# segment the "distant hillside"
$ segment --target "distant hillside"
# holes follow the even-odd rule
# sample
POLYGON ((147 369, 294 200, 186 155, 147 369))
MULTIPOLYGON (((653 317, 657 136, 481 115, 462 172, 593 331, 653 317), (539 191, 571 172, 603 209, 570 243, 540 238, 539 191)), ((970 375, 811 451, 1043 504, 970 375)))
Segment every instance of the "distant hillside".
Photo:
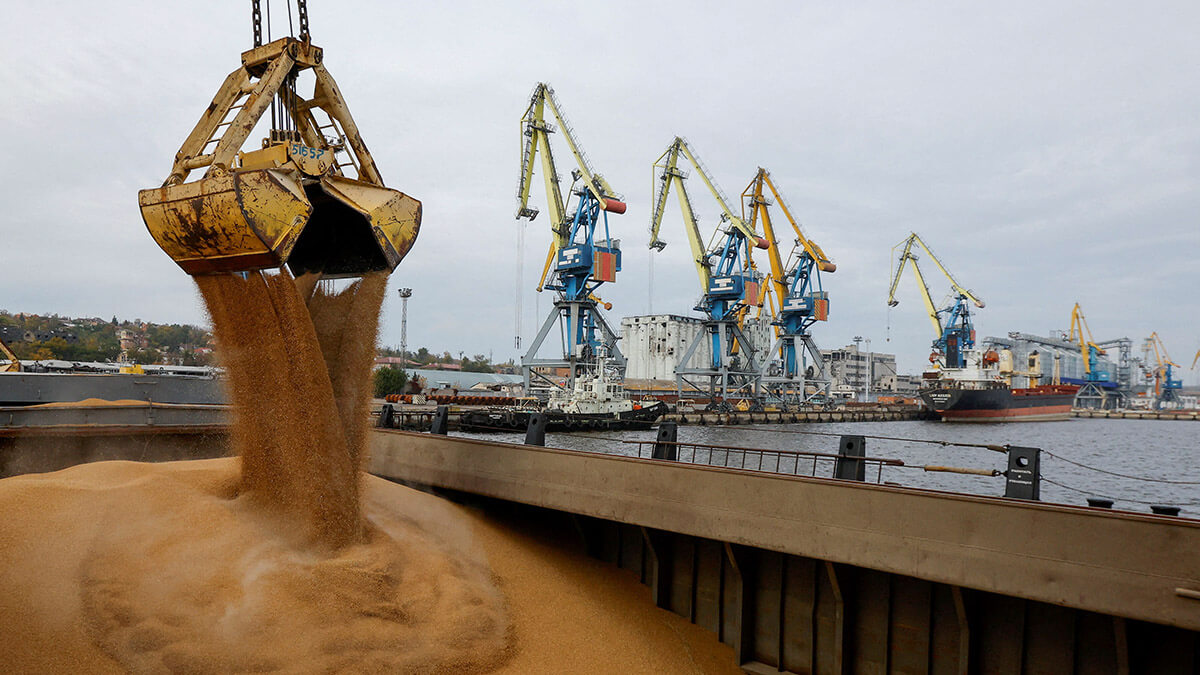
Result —
POLYGON ((19 358, 30 360, 60 359, 70 361, 92 361, 101 362, 124 361, 143 364, 212 365, 212 335, 205 329, 190 325, 148 323, 138 319, 127 321, 113 319, 63 317, 56 314, 44 315, 0 311, 0 337, 19 358))

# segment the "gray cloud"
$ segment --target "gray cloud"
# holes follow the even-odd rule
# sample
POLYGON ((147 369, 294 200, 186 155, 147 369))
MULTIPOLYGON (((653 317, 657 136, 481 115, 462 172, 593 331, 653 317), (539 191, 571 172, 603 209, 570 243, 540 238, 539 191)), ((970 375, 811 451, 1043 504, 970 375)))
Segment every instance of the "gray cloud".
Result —
MULTIPOLYGON (((506 357, 513 354, 518 120, 535 81, 553 83, 592 162, 629 201, 629 213, 612 219, 613 233, 625 242, 625 271, 603 295, 615 304, 613 320, 649 309, 647 231, 652 185, 650 165, 675 134, 687 136, 734 199, 761 165, 770 169, 807 231, 839 264, 825 282, 832 297, 831 321, 816 336, 823 346, 837 346, 860 334, 898 356, 903 371, 921 368, 932 336, 909 278, 898 308, 885 307, 890 248, 911 230, 920 231, 960 280, 989 301, 976 320, 981 334, 1066 328, 1072 303, 1082 303, 1097 338, 1160 332, 1176 360, 1187 365, 1198 345, 1196 283, 1200 82, 1200 48, 1193 38, 1200 12, 1194 3, 1014 3, 983 7, 954 3, 823 5, 788 3, 612 3, 596 8, 560 3, 444 3, 417 5, 312 0, 312 29, 389 184, 424 200, 426 217, 422 237, 391 283, 411 287, 409 344, 506 357)), ((136 190, 161 183, 179 144, 251 38, 245 4, 133 3, 115 7, 78 2, 20 6, 0 30, 7 159, 0 168, 0 308, 203 322, 194 287, 147 237, 136 207, 136 190)), ((671 246, 654 261, 654 311, 688 314, 699 292, 678 215, 672 211, 663 231, 671 246)), ((524 290, 526 339, 551 301, 532 292, 550 234, 543 218, 528 226, 524 290)), ((399 342, 399 300, 390 294, 383 341, 399 342)), ((717 224, 714 204, 693 184, 705 228, 717 224)), ((565 174, 570 164, 562 147, 557 158, 565 174)))

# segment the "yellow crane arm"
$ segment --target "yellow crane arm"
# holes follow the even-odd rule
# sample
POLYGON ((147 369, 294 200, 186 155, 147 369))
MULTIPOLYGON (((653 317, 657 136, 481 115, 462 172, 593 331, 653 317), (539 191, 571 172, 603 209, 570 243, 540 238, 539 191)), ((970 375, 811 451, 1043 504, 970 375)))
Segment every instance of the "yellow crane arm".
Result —
POLYGON ((895 298, 895 293, 905 265, 910 263, 918 283, 920 293, 936 336, 940 338, 943 331, 942 322, 916 258, 911 252, 912 241, 910 237, 905 246, 904 250, 901 254, 899 262, 892 279, 889 292, 888 306, 894 306, 899 303, 895 298))
POLYGON ((684 138, 676 137, 672 147, 677 147, 687 158, 694 168, 699 174, 722 210, 724 218, 753 242, 758 242, 760 238, 754 230, 747 226, 744 220, 733 213, 721 191, 711 179, 703 164, 690 148, 684 138))
POLYGON ((764 175, 764 180, 774 196, 777 203, 785 215, 792 227, 796 236, 796 241, 809 255, 816 263, 821 272, 836 272, 836 265, 827 257, 819 246, 804 235, 781 194, 776 188, 770 178, 769 172, 760 168, 764 175))
POLYGON ((768 245, 768 257, 771 269, 770 282, 765 289, 770 299, 769 306, 772 317, 777 317, 784 300, 789 293, 786 277, 786 273, 768 207, 768 202, 763 193, 764 180, 770 180, 765 169, 759 168, 755 177, 742 193, 744 209, 746 200, 750 201, 749 227, 757 232, 757 223, 761 220, 763 233, 768 245))
POLYGON ((684 223, 696 268, 703 290, 707 291, 711 277, 711 269, 705 253, 705 247, 694 211, 684 183, 684 174, 678 167, 680 148, 678 137, 654 163, 654 179, 657 183, 654 188, 656 193, 655 208, 652 214, 650 247, 660 250, 667 244, 658 237, 669 191, 674 185, 683 215, 684 223))
POLYGON ((933 261, 938 268, 950 282, 954 290, 969 299, 979 308, 985 307, 984 301, 978 298, 968 289, 961 286, 919 236, 915 233, 911 233, 910 239, 916 242, 933 261))
POLYGON ((0 369, 0 372, 21 372, 21 364, 19 359, 15 353, 11 351, 5 343, 0 339, 0 353, 10 362, 0 369))
POLYGON ((585 155, 573 137, 570 127, 562 113, 553 90, 548 84, 538 83, 531 96, 530 103, 521 119, 521 131, 524 138, 519 183, 517 194, 519 202, 516 218, 534 219, 538 212, 529 206, 529 201, 535 162, 540 153, 553 237, 537 288, 541 292, 553 266, 558 250, 570 245, 566 209, 548 134, 560 130, 575 158, 578 169, 572 174, 582 179, 587 189, 604 205, 615 194, 606 180, 592 171, 585 155), (547 107, 557 124, 557 128, 545 120, 547 107))
POLYGON ((1079 343, 1085 373, 1091 373, 1090 351, 1093 347, 1101 356, 1107 352, 1095 342, 1080 306, 1077 302, 1072 311, 1071 326, 1068 340, 1079 343))
POLYGON ((1200 350, 1198 350, 1191 366, 1191 369, 1195 369, 1196 366, 1198 361, 1200 361, 1200 350))

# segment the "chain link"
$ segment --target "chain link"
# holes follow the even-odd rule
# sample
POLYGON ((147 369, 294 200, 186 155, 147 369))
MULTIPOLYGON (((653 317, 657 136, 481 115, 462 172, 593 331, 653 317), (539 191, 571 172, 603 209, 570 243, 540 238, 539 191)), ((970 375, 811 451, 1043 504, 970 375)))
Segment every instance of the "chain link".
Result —
POLYGON ((300 39, 305 42, 310 42, 308 17, 306 0, 297 0, 299 23, 300 39))
POLYGON ((252 8, 253 30, 253 46, 258 47, 262 46, 262 18, 260 4, 260 0, 251 0, 252 8))

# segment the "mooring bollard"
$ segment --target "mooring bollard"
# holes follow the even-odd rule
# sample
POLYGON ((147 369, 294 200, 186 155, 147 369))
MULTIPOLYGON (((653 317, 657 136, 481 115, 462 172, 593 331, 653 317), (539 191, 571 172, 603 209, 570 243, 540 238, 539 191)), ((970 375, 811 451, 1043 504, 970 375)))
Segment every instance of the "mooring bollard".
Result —
POLYGON ((860 458, 865 457, 865 437, 860 435, 843 435, 840 439, 838 456, 835 462, 834 473, 834 478, 849 480, 865 481, 866 462, 860 458))
POLYGON ((656 441, 654 445, 652 459, 669 460, 677 460, 677 437, 678 425, 674 422, 664 422, 659 425, 656 441))
POLYGON ((379 415, 376 421, 376 428, 393 428, 395 412, 392 404, 386 402, 382 407, 379 415))
POLYGON ((1089 507, 1112 509, 1114 504, 1113 500, 1101 498, 1094 498, 1088 497, 1087 502, 1089 507))
POLYGON ((1040 500, 1040 448, 1008 446, 1008 468, 1005 473, 1006 479, 1005 497, 1012 498, 1034 500, 1040 500))
POLYGON ((449 406, 445 405, 439 405, 436 410, 431 423, 430 434, 447 435, 448 429, 448 422, 449 406))
POLYGON ((1164 505, 1151 505, 1151 512, 1157 515, 1178 516, 1180 512, 1180 507, 1164 505))
POLYGON ((531 414, 528 420, 525 442, 526 445, 545 446, 545 436, 546 432, 547 416, 545 412, 540 412, 531 414))

